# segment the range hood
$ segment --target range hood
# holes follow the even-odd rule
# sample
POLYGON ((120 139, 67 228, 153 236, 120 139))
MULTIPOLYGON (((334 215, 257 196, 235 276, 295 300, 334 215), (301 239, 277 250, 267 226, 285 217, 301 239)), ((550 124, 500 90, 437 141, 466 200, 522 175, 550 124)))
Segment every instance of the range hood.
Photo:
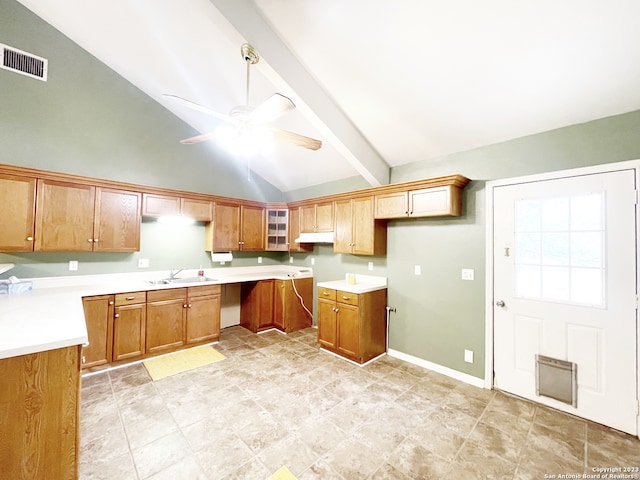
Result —
POLYGON ((295 243, 333 243, 334 232, 318 232, 316 233, 301 233, 299 237, 295 239, 295 243))

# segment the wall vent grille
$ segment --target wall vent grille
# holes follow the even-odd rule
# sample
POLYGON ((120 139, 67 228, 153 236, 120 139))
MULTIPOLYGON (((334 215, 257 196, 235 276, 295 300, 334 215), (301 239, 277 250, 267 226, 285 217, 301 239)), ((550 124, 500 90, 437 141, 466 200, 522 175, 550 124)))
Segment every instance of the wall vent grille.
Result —
POLYGON ((6 69, 18 73, 44 81, 47 81, 48 60, 0 43, 0 53, 2 60, 0 64, 0 68, 6 69))

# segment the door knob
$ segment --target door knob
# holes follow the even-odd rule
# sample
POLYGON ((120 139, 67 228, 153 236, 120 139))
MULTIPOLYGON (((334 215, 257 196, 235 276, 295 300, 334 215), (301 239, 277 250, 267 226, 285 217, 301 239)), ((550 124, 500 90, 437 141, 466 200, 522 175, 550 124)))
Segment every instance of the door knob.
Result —
POLYGON ((496 302, 496 306, 501 307, 505 307, 505 302, 501 300, 500 300, 496 302))

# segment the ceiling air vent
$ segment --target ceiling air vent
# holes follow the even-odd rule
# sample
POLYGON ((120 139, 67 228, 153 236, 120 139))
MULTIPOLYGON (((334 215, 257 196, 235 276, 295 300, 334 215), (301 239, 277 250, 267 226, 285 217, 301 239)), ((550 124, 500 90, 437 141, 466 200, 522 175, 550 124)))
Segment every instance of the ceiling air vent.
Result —
POLYGON ((0 52, 2 59, 1 68, 5 69, 44 81, 48 80, 47 79, 48 60, 0 43, 0 52))

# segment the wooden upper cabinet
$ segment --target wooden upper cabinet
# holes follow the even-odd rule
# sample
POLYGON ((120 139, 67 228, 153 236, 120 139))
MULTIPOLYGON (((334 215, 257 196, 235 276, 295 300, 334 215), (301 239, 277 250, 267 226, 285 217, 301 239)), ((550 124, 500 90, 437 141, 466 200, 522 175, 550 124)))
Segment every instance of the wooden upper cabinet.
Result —
POLYGON ((308 205, 300 207, 300 220, 301 232, 309 233, 320 232, 332 232, 334 225, 334 206, 333 202, 325 202, 312 205, 308 205))
POLYGON ((134 252, 140 250, 140 208, 141 194, 137 192, 126 191, 99 187, 96 190, 93 251, 110 252, 134 252))
POLYGON ((241 209, 241 250, 250 251, 248 250, 261 251, 265 250, 265 208, 243 205, 241 209))
POLYGON ((197 221, 210 222, 213 220, 213 203, 210 201, 186 198, 180 198, 180 211, 182 215, 192 218, 197 221))
POLYGON ((214 221, 205 228, 205 250, 214 251, 264 250, 265 242, 265 209, 261 207, 216 202, 214 208, 214 221))
POLYGON ((140 228, 140 193, 79 184, 39 179, 37 185, 37 192, 35 251, 84 251, 129 252, 139 250, 140 228))
POLYGON ((313 251, 314 245, 306 243, 298 243, 294 241, 299 237, 301 230, 301 225, 300 223, 301 207, 296 207, 289 209, 289 231, 288 250, 294 252, 298 252, 313 251))
POLYGON ((382 255, 386 253, 386 222, 374 219, 374 196, 369 196, 352 199, 335 201, 334 253, 345 253, 365 255, 382 255))
POLYGON ((151 217, 172 216, 184 215, 197 221, 209 222, 213 220, 213 206, 212 201, 172 196, 145 193, 143 196, 142 215, 151 217))
POLYGON ((462 212, 462 192, 460 187, 453 185, 449 185, 421 189, 375 195, 375 219, 440 216, 460 216, 462 212))
POLYGON ((34 223, 36 182, 35 178, 24 177, 5 174, 0 174, 0 202, 2 206, 2 214, 0 214, 0 251, 12 251, 17 252, 32 251, 34 247, 34 223))
POLYGON ((95 186, 62 182, 51 180, 37 179, 37 194, 35 251, 92 251, 94 238, 93 234, 94 220, 95 186))

